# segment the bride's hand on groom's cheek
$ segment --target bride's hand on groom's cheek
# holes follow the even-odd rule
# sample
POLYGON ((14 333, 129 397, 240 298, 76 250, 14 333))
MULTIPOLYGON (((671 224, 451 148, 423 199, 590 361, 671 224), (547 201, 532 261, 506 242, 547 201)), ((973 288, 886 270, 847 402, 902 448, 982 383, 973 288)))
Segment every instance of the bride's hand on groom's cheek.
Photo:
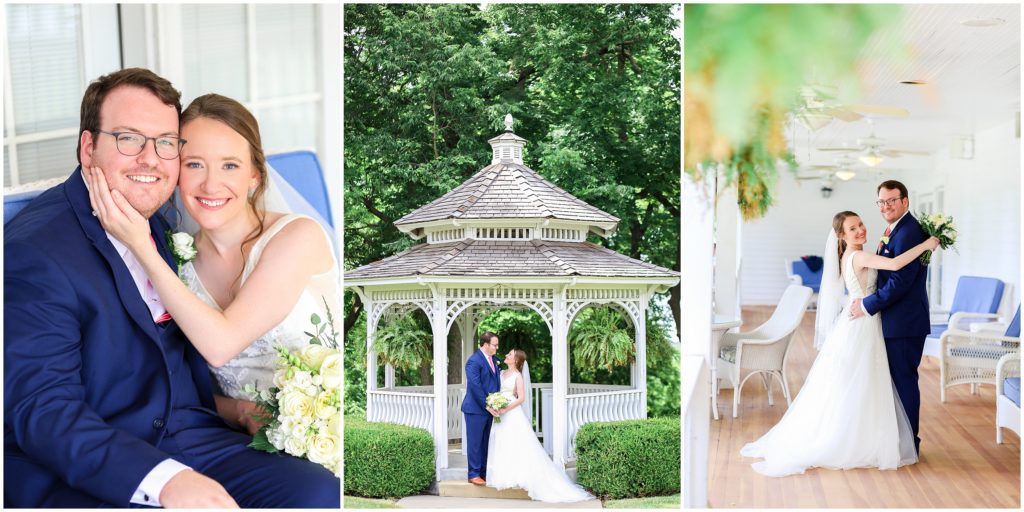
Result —
POLYGON ((103 172, 99 167, 91 167, 87 175, 90 200, 95 215, 99 220, 106 231, 113 235, 131 248, 136 249, 150 242, 150 230, 148 220, 135 210, 119 190, 111 190, 103 172))

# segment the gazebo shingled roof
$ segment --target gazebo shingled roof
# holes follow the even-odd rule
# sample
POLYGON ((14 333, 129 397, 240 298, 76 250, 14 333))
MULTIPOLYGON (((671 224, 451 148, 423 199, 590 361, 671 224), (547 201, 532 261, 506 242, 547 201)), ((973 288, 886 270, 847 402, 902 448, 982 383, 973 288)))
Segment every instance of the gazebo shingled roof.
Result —
POLYGON ((638 260, 589 242, 559 242, 534 240, 516 241, 463 240, 458 242, 439 244, 419 244, 401 253, 346 272, 346 279, 383 278, 416 275, 451 276, 596 276, 619 277, 677 277, 679 273, 638 260))

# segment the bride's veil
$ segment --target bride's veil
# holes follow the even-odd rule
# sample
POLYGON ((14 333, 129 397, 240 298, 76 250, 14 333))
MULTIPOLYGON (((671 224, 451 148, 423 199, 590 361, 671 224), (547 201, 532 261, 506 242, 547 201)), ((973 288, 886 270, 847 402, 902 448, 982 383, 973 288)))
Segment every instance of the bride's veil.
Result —
POLYGON ((520 406, 526 416, 528 424, 533 428, 532 409, 531 405, 532 397, 532 393, 530 373, 529 369, 528 362, 524 360, 521 372, 523 377, 524 389, 524 393, 525 395, 524 400, 520 406))
POLYGON ((845 291, 845 286, 839 269, 838 240, 834 230, 830 230, 826 243, 824 255, 823 271, 818 295, 815 328, 814 347, 820 350, 835 326, 844 305, 845 291))

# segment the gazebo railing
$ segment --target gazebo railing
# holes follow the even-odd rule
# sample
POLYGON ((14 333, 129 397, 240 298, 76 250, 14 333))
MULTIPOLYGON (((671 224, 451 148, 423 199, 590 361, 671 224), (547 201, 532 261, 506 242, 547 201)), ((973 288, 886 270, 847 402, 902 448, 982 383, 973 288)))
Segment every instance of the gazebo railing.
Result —
MULTIPOLYGON (((615 385, 571 383, 568 387, 567 403, 569 451, 569 459, 575 458, 575 434, 586 423, 597 421, 614 421, 646 418, 646 410, 642 391, 625 386, 615 385)), ((425 429, 432 433, 433 403, 433 386, 404 386, 374 390, 369 393, 368 421, 397 423, 425 429)), ((537 436, 544 439, 545 448, 551 453, 551 441, 544 434, 550 427, 550 403, 545 404, 545 395, 549 401, 552 394, 550 383, 532 383, 531 388, 532 397, 531 407, 537 436)), ((447 440, 461 440, 463 419, 461 408, 465 388, 463 384, 449 384, 446 392, 447 404, 447 440)))
POLYGON ((642 419, 646 417, 646 405, 643 401, 643 392, 638 389, 626 389, 618 391, 603 391, 595 393, 571 394, 567 396, 567 408, 569 455, 570 460, 575 458, 575 439, 577 431, 585 424, 598 421, 616 421, 634 419, 642 419))
POLYGON ((422 387, 428 391, 402 389, 402 391, 383 389, 371 390, 368 395, 369 404, 367 418, 371 422, 383 422, 400 424, 425 429, 433 435, 433 402, 434 396, 430 387, 422 387))

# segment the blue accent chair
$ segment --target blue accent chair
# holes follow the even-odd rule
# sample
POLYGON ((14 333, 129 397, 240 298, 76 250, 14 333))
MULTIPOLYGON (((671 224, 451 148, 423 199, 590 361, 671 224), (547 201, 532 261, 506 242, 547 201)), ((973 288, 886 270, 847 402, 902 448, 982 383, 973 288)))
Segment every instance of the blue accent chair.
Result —
POLYGON ((809 304, 811 309, 816 309, 818 294, 820 290, 823 268, 819 268, 816 272, 811 270, 801 257, 790 260, 786 260, 786 268, 787 276, 791 283, 798 286, 805 286, 812 289, 812 296, 809 304))
POLYGON ((44 191, 42 190, 35 190, 6 195, 4 195, 4 225, 11 219, 36 197, 44 191))
POLYGON ((302 195, 333 228, 333 219, 329 196, 322 169, 315 153, 303 150, 266 156, 268 163, 293 187, 302 195))
POLYGON ((926 339, 924 350, 924 355, 939 357, 939 340, 944 332, 948 330, 968 331, 971 323, 988 322, 996 319, 1004 289, 1004 284, 1001 280, 993 278, 973 276, 961 276, 958 282, 949 316, 945 323, 932 324, 930 334, 926 339))

